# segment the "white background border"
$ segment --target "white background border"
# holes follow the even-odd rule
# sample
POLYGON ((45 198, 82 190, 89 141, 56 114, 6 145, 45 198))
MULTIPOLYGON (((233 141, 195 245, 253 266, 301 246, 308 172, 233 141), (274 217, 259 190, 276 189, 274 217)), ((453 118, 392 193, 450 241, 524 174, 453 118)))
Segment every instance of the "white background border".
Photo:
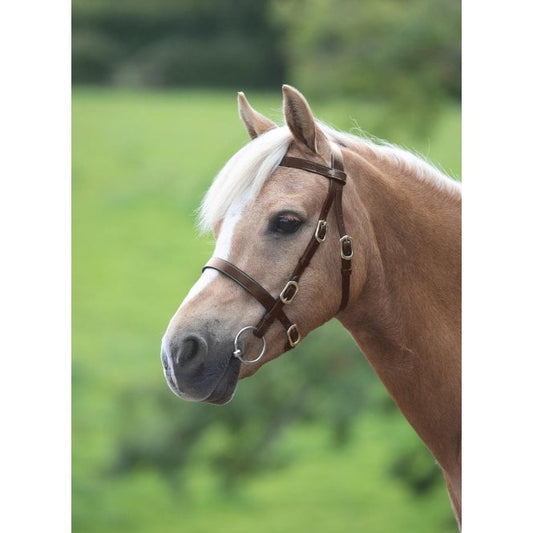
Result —
POLYGON ((70 457, 71 453, 70 380, 70 108, 70 3, 66 1, 50 2, 4 2, 0 14, 0 147, 0 300, 1 304, 0 431, 0 475, 1 497, 0 530, 7 532, 52 531, 59 533, 70 531, 70 457))
MULTIPOLYGON (((7 2, 0 18, 0 63, 2 70, 0 109, 1 152, 0 163, 0 204, 2 365, 0 375, 2 510, 0 524, 2 531, 70 531, 70 293, 70 37, 71 33, 70 2, 7 2)), ((464 291, 464 525, 463 532, 533 531, 532 472, 533 429, 531 313, 533 260, 532 244, 533 176, 531 39, 532 31, 528 3, 515 1, 499 2, 463 1, 463 145, 464 221, 463 225, 464 291)))

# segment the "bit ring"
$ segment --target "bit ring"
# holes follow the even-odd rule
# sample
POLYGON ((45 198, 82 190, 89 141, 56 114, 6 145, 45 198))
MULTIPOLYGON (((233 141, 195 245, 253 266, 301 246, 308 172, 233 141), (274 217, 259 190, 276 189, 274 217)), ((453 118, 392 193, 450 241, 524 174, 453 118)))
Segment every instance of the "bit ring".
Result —
POLYGON ((266 341, 264 336, 260 336, 263 342, 263 346, 261 351, 259 355, 255 358, 250 360, 250 359, 243 359, 243 353, 238 346, 238 342, 239 338, 243 332, 250 329, 256 331, 258 331, 256 327, 252 326, 246 326, 239 331, 236 336, 234 340, 234 349, 233 356, 240 360, 243 363, 248 364, 252 364, 257 362, 261 359, 264 354, 266 350, 266 341))

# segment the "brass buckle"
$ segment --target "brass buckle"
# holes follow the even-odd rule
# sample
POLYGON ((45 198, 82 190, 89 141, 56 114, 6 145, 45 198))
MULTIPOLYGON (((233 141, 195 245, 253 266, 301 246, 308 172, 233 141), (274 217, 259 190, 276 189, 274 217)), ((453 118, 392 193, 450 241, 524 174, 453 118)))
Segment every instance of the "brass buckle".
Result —
POLYGON ((315 232, 315 238, 319 243, 324 242, 326 238, 327 226, 327 221, 322 219, 321 218, 318 222, 315 232))
POLYGON ((349 260, 353 258, 353 242, 351 237, 347 235, 344 235, 344 236, 340 238, 341 250, 341 258, 347 260, 349 260), (349 246, 348 247, 349 251, 345 251, 345 244, 349 246))
POLYGON ((295 347, 301 340, 301 336, 296 324, 292 324, 287 331, 287 335, 288 341, 291 347, 295 347), (296 336, 297 337, 293 338, 293 334, 295 332, 296 336))
POLYGON ((283 289, 280 294, 280 300, 285 304, 290 304, 298 292, 299 288, 298 283, 293 280, 289 280, 283 289), (292 287, 293 292, 286 295, 286 292, 291 290, 292 287))

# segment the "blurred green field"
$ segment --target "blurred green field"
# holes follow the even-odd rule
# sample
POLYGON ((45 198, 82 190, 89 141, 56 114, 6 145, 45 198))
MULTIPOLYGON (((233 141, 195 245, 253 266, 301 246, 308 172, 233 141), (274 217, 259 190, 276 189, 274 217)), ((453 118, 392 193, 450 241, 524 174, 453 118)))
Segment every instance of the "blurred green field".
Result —
MULTIPOLYGON (((386 405, 385 409, 364 411, 350 426, 352 437, 346 446, 333 446, 329 429, 314 420, 289 427, 274 446, 274 454, 281 459, 278 468, 262 471, 240 483, 236 490, 223 490, 207 458, 230 438, 227 428, 213 423, 187 458, 186 466, 167 477, 149 463, 139 463, 116 475, 109 466, 120 460, 120 441, 157 438, 165 422, 153 407, 152 395, 167 397, 176 421, 192 412, 218 417, 222 410, 240 409, 260 384, 274 382, 279 372, 297 372, 297 364, 281 359, 265 367, 258 375, 239 384, 237 395, 229 406, 195 406, 173 398, 166 388, 159 362, 160 339, 169 319, 197 277, 212 248, 212 239, 198 236, 195 226, 195 210, 213 177, 231 155, 248 140, 236 112, 236 94, 222 91, 134 91, 103 89, 74 89, 72 106, 73 212, 73 532, 169 532, 246 531, 278 533, 290 531, 443 532, 456 530, 442 482, 418 496, 390 474, 391 459, 404 449, 413 447, 426 462, 431 460, 409 425, 399 415, 351 341, 335 322, 315 336, 317 347, 328 332, 336 332, 343 350, 353 353, 353 361, 375 401, 372 405, 386 405), (131 404, 123 400, 125 391, 133 398, 131 404)), ((387 124, 377 104, 346 101, 311 103, 316 116, 340 129, 354 131, 354 125, 425 155, 451 174, 460 176, 460 108, 446 105, 428 135, 422 136, 392 120, 387 124)), ((281 119, 281 94, 249 94, 252 105, 274 119, 281 119)), ((314 342, 308 339, 293 357, 304 358, 314 342)), ((310 365, 322 355, 313 353, 307 360, 310 365)), ((246 404, 250 418, 258 406, 246 404)))

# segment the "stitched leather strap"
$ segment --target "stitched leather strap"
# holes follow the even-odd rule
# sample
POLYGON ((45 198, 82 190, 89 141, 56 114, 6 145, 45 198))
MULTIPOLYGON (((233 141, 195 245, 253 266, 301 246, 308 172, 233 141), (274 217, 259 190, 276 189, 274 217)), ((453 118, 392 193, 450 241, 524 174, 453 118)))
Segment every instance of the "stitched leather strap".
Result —
MULTIPOLYGON (((298 281, 300 277, 309 264, 317 249, 321 242, 313 235, 307 246, 299 260, 295 269, 292 274, 290 279, 298 281)), ((327 195, 322 207, 319 217, 319 221, 327 221, 328 214, 335 198, 335 182, 330 181, 327 195)), ((326 234, 327 236, 327 224, 326 227, 326 234)))
POLYGON ((279 166, 283 166, 292 168, 296 168, 321 175, 327 178, 333 179, 345 184, 346 182, 346 175, 342 169, 343 168, 333 168, 299 158, 289 156, 285 156, 281 161, 279 166))
POLYGON ((218 257, 212 257, 203 268, 202 272, 208 268, 216 270, 222 273, 234 281, 246 290, 268 310, 275 304, 275 298, 258 283, 243 271, 231 263, 218 257))
MULTIPOLYGON (((341 265, 342 286, 341 291, 341 302, 338 311, 342 311, 346 306, 349 300, 351 275, 352 270, 351 266, 351 262, 353 255, 353 246, 351 237, 347 235, 344 222, 342 199, 342 188, 335 183, 337 186, 335 201, 335 207, 336 221, 340 239, 341 265)), ((336 146, 332 148, 332 167, 343 169, 342 160, 342 155, 336 146), (338 152, 336 158, 334 155, 336 150, 338 152)))
MULTIPOLYGON (((265 309, 268 315, 272 315, 273 319, 278 319, 287 331, 293 324, 286 315, 278 304, 279 300, 275 298, 250 276, 231 263, 218 257, 212 257, 203 268, 202 272, 206 269, 214 269, 228 277, 234 281, 252 295, 265 309)), ((262 332, 258 332, 258 336, 262 336, 262 332)))

